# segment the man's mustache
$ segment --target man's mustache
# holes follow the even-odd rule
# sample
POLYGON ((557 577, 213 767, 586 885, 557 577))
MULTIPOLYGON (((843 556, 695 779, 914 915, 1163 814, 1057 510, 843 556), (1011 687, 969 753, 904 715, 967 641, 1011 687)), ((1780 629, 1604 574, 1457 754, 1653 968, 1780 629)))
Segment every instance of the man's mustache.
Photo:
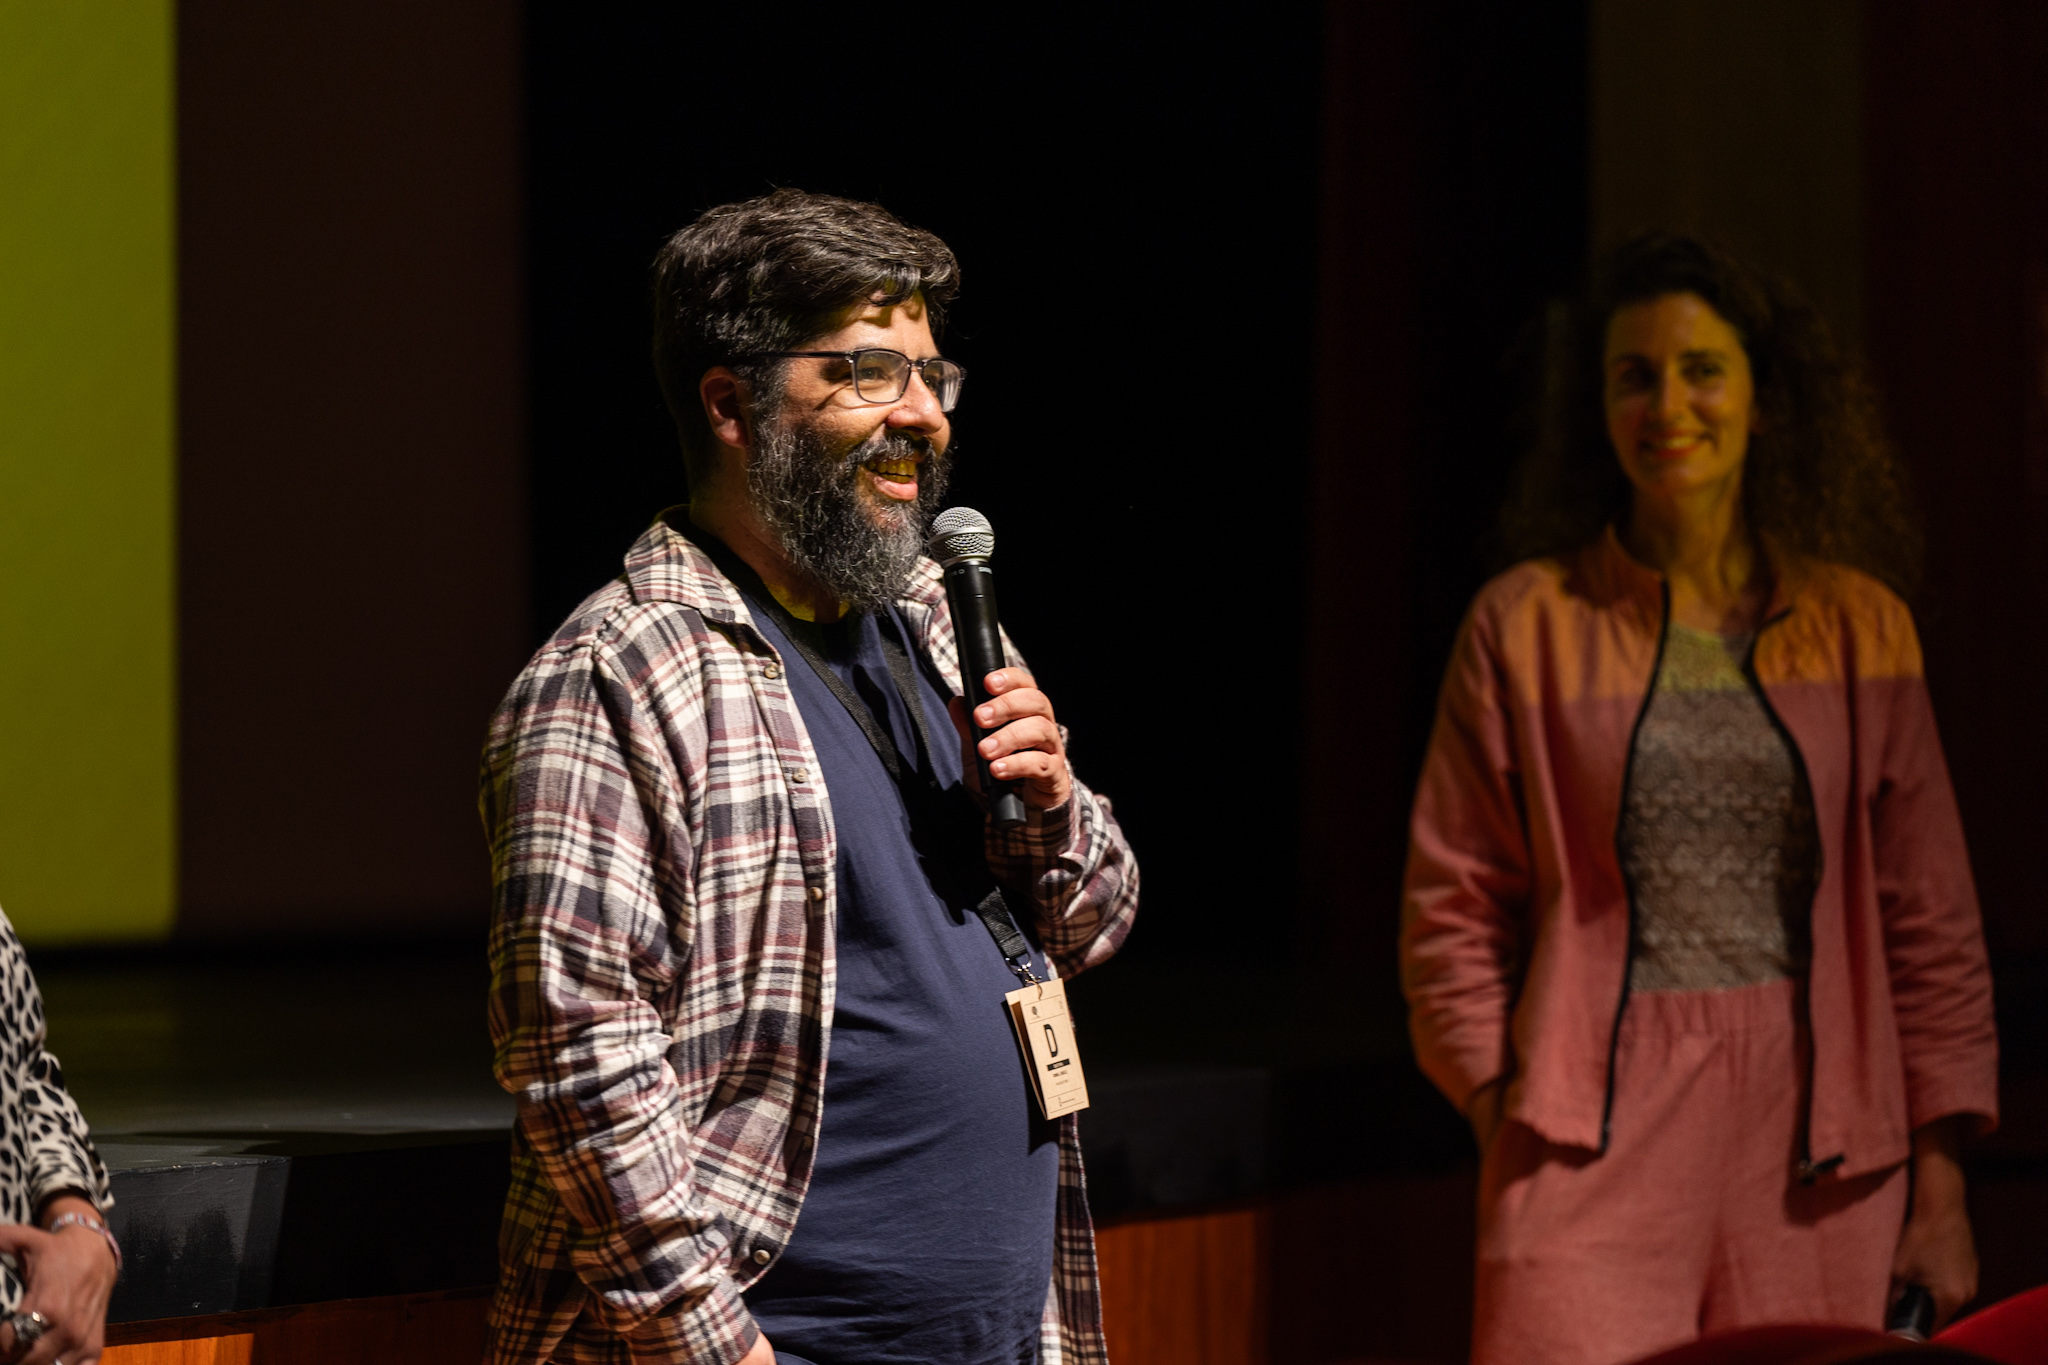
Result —
POLYGON ((902 433, 877 433, 865 439, 847 451, 844 458, 847 464, 858 466, 880 458, 916 458, 922 461, 936 458, 937 454, 929 438, 902 433))

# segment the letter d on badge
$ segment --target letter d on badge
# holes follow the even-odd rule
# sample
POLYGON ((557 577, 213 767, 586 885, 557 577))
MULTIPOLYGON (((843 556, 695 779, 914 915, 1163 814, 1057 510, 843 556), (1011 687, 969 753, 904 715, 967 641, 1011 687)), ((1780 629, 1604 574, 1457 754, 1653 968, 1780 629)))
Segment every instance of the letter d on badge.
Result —
POLYGON ((1089 1102, 1062 981, 1055 979, 1015 990, 1005 997, 1035 1095, 1044 1116, 1050 1120, 1088 1107, 1089 1102))

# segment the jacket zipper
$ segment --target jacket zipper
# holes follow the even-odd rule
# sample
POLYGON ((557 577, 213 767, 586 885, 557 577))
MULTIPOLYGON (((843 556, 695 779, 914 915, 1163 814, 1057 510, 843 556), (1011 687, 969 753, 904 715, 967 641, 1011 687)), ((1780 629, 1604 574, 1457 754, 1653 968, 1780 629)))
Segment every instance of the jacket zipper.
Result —
POLYGON ((1638 914, 1636 893, 1622 845, 1633 774, 1633 761, 1641 728, 1656 693, 1657 681, 1668 639, 1671 612, 1669 582, 1660 583, 1661 611, 1657 647, 1646 692, 1631 730, 1614 838, 1617 861, 1625 884, 1628 926, 1620 993, 1610 1037, 1599 1152, 1604 1155, 1610 1144, 1620 1027, 1629 1001, 1638 914))
MULTIPOLYGON (((1797 1177, 1802 1183, 1813 1184, 1818 1176, 1842 1163, 1845 1155, 1838 1154, 1817 1162, 1813 1158, 1811 1143, 1815 1065, 1810 984, 1812 931, 1812 905, 1810 901, 1807 933, 1809 945, 1808 980, 1799 984, 1798 996, 1805 1019, 1808 1042, 1805 1064, 1806 1113, 1801 1136, 1801 1156, 1795 1168, 1797 1177)), ((1804 755, 1795 739, 1771 704, 1755 668, 1756 647, 1764 630, 1783 619, 1785 612, 1762 623, 1744 661, 1743 672, 1765 713, 1793 756, 1801 782, 1805 785, 1811 801, 1812 786, 1804 755)), ((1813 897, 1817 898, 1824 867, 1825 849, 1816 838, 1813 897)))

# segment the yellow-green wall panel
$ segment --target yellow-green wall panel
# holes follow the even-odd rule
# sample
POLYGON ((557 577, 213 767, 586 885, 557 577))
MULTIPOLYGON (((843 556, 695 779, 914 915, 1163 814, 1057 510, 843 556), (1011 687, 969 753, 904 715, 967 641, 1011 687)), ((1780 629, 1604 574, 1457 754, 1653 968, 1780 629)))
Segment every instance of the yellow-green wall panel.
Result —
POLYGON ((173 10, 169 0, 0 0, 0 904, 31 943, 160 938, 172 929, 176 899, 173 10))

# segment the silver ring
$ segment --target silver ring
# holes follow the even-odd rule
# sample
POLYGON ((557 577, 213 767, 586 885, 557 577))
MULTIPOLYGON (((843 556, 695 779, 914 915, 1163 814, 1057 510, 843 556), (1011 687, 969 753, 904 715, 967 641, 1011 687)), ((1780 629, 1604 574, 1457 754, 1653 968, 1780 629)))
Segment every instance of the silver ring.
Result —
POLYGON ((38 1311, 14 1312, 7 1321, 12 1328, 18 1345, 31 1347, 45 1335, 53 1324, 45 1315, 38 1311))

